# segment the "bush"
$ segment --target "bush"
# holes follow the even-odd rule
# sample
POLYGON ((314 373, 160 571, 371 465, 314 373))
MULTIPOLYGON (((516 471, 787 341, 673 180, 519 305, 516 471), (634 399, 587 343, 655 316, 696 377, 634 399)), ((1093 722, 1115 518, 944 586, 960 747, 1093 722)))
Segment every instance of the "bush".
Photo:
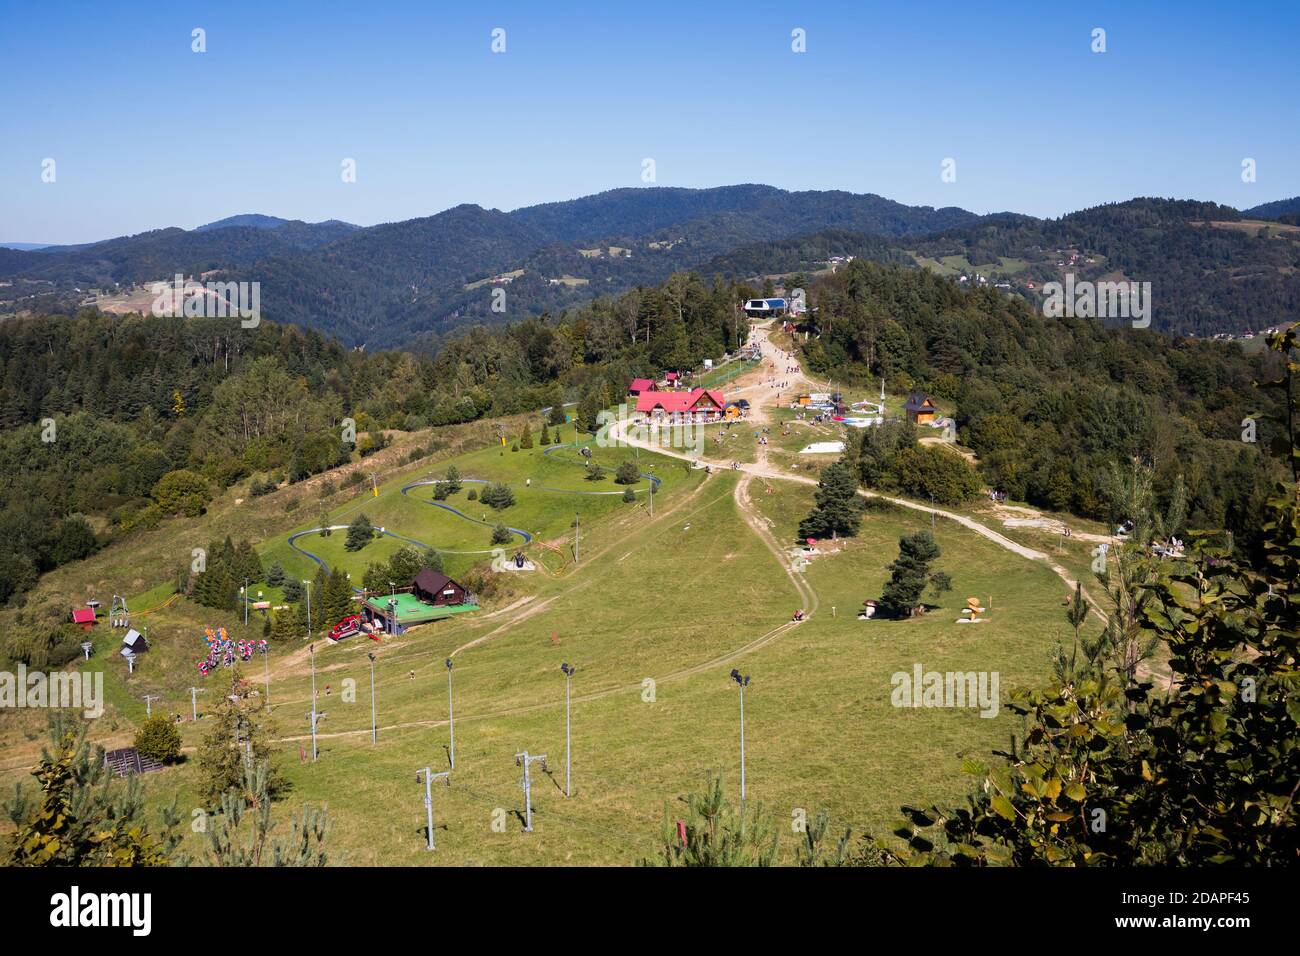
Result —
POLYGON ((640 473, 635 461, 631 459, 627 459, 620 464, 617 469, 615 481, 619 484, 629 485, 636 484, 640 479, 640 473))
POLYGON ((165 715, 159 714, 146 718, 135 738, 134 745, 142 756, 149 757, 163 763, 169 763, 179 759, 181 751, 181 735, 173 720, 165 715))
POLYGON ((978 495, 982 485, 979 475, 971 464, 962 456, 944 449, 927 446, 903 449, 894 458, 892 463, 898 484, 904 493, 922 500, 931 499, 940 505, 957 505, 978 495))
POLYGON ((181 469, 166 473, 153 488, 152 495, 164 513, 170 515, 180 514, 190 517, 198 516, 211 499, 210 489, 206 480, 195 472, 181 469))
POLYGON ((476 489, 471 489, 467 494, 467 499, 470 501, 474 501, 478 500, 478 493, 476 489))
POLYGON ((628 503, 635 502, 636 498, 633 488, 627 487, 624 491, 622 497, 622 501, 628 503))
POLYGON ((498 523, 493 529, 491 540, 491 545, 503 545, 511 543, 513 536, 512 532, 503 524, 498 523))
POLYGON ((606 471, 598 464, 591 462, 587 471, 585 478, 590 481, 602 481, 606 476, 606 471))
POLYGON ((285 571, 279 562, 273 562, 266 574, 266 581, 268 585, 275 587, 281 586, 285 581, 285 571))

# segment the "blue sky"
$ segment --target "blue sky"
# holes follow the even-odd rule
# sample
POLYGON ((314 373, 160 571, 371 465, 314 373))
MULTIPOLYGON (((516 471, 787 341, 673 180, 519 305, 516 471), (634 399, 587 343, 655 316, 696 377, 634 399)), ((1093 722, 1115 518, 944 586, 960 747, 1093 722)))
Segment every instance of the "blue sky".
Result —
POLYGON ((531 2, 514 4, 419 2, 36 3, 0 0, 0 241, 83 242, 170 225, 186 227, 243 212, 371 224, 428 215, 465 201, 503 210, 641 183, 642 159, 654 158, 658 185, 700 187, 755 181, 786 188, 874 192, 905 203, 1050 215, 1142 194, 1210 199, 1241 207, 1300 194, 1300 107, 1294 70, 1300 3, 889 3, 531 2), (191 30, 206 29, 207 53, 191 52, 191 30), (506 53, 491 53, 491 30, 506 30, 506 53), (343 159, 357 160, 357 182, 341 182, 343 159), (794 28, 806 30, 807 53, 790 51, 794 28), (1095 27, 1106 29, 1106 53, 1090 51, 1095 27), (1257 182, 1242 183, 1241 161, 1257 162, 1257 182), (943 159, 956 159, 956 182, 941 182, 943 159), (56 182, 40 181, 45 158, 56 161, 56 182))

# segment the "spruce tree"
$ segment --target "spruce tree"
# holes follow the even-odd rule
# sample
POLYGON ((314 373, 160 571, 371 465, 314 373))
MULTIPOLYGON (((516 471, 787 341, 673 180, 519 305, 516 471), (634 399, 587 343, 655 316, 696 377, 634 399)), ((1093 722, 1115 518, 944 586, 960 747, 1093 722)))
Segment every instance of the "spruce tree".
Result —
POLYGON ((362 549, 371 541, 375 534, 373 527, 365 514, 360 514, 349 524, 345 546, 346 551, 357 551, 362 549))
POLYGON ((817 491, 814 496, 814 509, 801 523, 798 532, 800 539, 813 538, 830 538, 833 534, 848 537, 855 536, 860 528, 863 505, 858 495, 857 480, 853 471, 845 460, 841 459, 823 470, 817 491))
POLYGON ((921 604, 921 597, 927 586, 934 584, 948 586, 948 576, 930 572, 930 564, 941 556, 941 550, 928 530, 922 530, 901 538, 899 542, 899 557, 887 567, 892 575, 882 591, 880 606, 889 614, 896 617, 911 617, 921 604))
POLYGON ((246 804, 257 796, 247 789, 246 767, 264 764, 268 767, 267 792, 272 798, 284 788, 284 780, 274 766, 264 707, 259 700, 255 702, 239 696, 239 688, 242 682, 240 671, 237 666, 231 673, 230 693, 215 707, 211 729, 204 735, 198 752, 199 794, 207 807, 220 806, 227 791, 235 790, 246 804))

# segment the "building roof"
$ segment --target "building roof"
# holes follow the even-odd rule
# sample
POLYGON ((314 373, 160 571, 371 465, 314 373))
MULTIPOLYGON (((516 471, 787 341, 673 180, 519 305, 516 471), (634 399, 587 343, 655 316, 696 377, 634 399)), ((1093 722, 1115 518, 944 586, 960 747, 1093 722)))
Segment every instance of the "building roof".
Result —
POLYGON ((72 611, 72 618, 73 622, 78 624, 95 622, 95 611, 91 608, 79 608, 72 611))
POLYGON ((651 391, 655 389, 655 382, 648 378, 636 378, 631 381, 629 388, 629 393, 638 394, 643 391, 651 391))
POLYGON ((386 616, 389 614, 389 600, 394 601, 392 611, 401 625, 409 625, 428 622, 479 609, 475 604, 464 604, 433 606, 422 602, 412 594, 400 592, 394 596, 384 595, 375 595, 366 599, 365 604, 374 611, 386 616))
POLYGON ((148 644, 144 637, 135 629, 129 629, 123 639, 124 651, 128 650, 134 653, 142 653, 148 650, 148 644))
POLYGON ((416 576, 412 585, 428 593, 436 593, 441 591, 449 584, 456 584, 445 574, 424 566, 416 576))
POLYGON ((659 392, 643 393, 637 396, 636 412, 652 412, 658 407, 667 413, 684 413, 694 410, 703 400, 706 395, 712 405, 722 409, 726 403, 722 391, 697 388, 687 392, 659 392))
POLYGON ((665 377, 667 381, 676 381, 679 377, 677 372, 673 372, 669 371, 671 372, 667 372, 665 377))
POLYGON ((928 395, 920 392, 913 392, 907 400, 905 407, 906 412, 934 411, 935 407, 933 402, 928 395))

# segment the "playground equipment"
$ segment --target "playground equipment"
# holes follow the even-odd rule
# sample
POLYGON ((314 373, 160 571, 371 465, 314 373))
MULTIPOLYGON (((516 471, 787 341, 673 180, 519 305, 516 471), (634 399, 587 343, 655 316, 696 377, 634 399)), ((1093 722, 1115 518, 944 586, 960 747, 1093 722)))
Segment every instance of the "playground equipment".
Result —
POLYGON ((967 605, 961 611, 963 617, 957 620, 956 623, 982 623, 984 619, 978 616, 985 612, 986 608, 980 605, 978 597, 970 597, 967 601, 967 605))
POLYGON ((198 665, 198 670, 205 676, 220 666, 232 667, 236 659, 245 662, 251 661, 255 652, 267 653, 269 648, 268 642, 264 639, 259 641, 242 639, 237 641, 232 641, 223 627, 215 631, 209 627, 205 630, 204 638, 208 649, 208 657, 198 665))

